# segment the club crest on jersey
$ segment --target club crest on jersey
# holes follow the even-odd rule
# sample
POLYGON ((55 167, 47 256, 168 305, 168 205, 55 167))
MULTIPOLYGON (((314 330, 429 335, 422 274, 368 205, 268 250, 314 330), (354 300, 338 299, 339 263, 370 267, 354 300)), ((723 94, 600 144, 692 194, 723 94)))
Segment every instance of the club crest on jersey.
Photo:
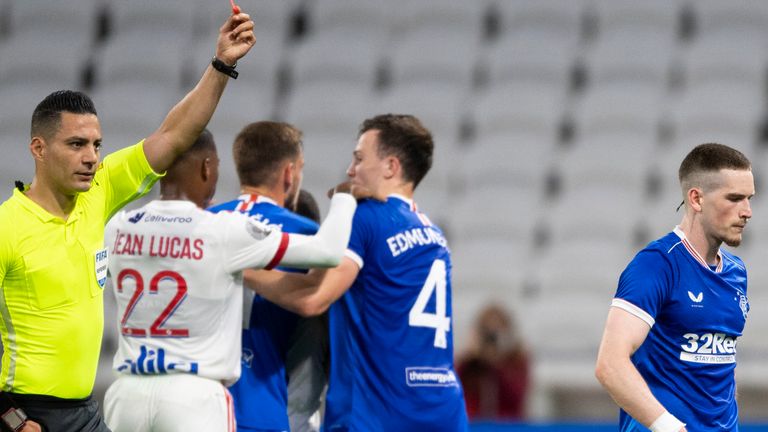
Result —
POLYGON ((739 306, 742 312, 744 319, 746 319, 750 308, 748 300, 746 296, 740 293, 739 298, 739 306))
POLYGON ((94 256, 95 260, 95 274, 97 282, 99 287, 103 289, 106 283, 108 271, 108 252, 107 248, 96 251, 94 256))
POLYGON ((695 306, 702 307, 699 305, 697 305, 703 301, 703 292, 699 292, 696 296, 690 291, 688 291, 688 296, 693 303, 694 301, 694 305, 691 306, 695 306))
POLYGON ((247 223, 246 228, 248 232, 253 238, 257 240, 261 240, 267 237, 272 231, 266 224, 253 218, 249 218, 247 223))
POLYGON ((251 368, 254 357, 254 354, 252 350, 243 347, 241 359, 241 363, 242 367, 244 367, 251 368))

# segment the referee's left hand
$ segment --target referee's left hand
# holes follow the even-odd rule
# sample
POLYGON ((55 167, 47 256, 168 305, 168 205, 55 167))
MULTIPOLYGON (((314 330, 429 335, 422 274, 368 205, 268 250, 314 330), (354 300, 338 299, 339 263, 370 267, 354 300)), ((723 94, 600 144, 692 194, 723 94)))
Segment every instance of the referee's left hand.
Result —
POLYGON ((239 59, 243 57, 251 48, 255 44, 256 38, 253 30, 255 25, 248 14, 242 13, 231 15, 220 29, 216 49, 216 57, 229 66, 235 65, 239 59))

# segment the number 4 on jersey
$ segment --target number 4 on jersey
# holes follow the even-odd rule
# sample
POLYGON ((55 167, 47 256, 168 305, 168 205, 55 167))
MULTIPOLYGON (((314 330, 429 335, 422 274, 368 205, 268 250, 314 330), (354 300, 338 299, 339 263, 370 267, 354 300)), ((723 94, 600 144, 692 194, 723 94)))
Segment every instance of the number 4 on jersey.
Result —
POLYGON ((446 268, 444 260, 435 260, 431 268, 428 276, 414 304, 409 313, 409 326, 435 328, 434 346, 438 348, 447 348, 447 334, 450 330, 450 317, 446 316, 446 268), (425 311, 433 292, 436 292, 435 313, 429 313, 425 311))

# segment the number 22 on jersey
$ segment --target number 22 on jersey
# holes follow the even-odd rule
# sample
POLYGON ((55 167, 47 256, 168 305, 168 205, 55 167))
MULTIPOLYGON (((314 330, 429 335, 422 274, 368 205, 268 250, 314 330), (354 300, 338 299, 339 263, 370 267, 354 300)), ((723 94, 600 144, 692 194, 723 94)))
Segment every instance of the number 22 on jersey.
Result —
MULTIPOLYGON (((158 315, 148 330, 150 337, 189 337, 189 330, 185 328, 162 328, 163 324, 170 318, 187 295, 187 284, 185 280, 179 273, 168 270, 157 272, 150 280, 149 289, 149 295, 156 295, 159 291, 159 283, 166 278, 176 283, 176 294, 158 315)), ((123 269, 119 274, 117 280, 117 293, 123 293, 123 284, 126 278, 134 279, 136 288, 129 300, 121 320, 121 333, 126 336, 141 337, 147 337, 147 329, 133 327, 129 326, 129 319, 144 295, 144 280, 141 274, 135 269, 123 269)))
POLYGON ((409 325, 415 327, 425 327, 435 329, 434 346, 438 348, 447 348, 447 334, 450 330, 450 317, 446 316, 447 302, 446 266, 444 261, 439 259, 434 261, 425 282, 420 291, 415 303, 409 313, 409 325), (426 312, 427 305, 434 291, 435 295, 435 313, 426 312))

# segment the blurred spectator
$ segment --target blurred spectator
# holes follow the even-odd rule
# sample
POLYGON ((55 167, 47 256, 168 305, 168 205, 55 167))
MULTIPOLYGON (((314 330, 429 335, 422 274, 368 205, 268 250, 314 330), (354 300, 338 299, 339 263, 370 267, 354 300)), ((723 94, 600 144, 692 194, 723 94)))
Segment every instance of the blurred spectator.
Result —
POLYGON ((529 355, 524 346, 518 331, 510 314, 498 306, 490 305, 481 311, 474 325, 474 337, 470 349, 459 357, 457 370, 464 389, 467 412, 471 420, 484 419, 507 420, 524 418, 526 396, 529 389, 529 355))

